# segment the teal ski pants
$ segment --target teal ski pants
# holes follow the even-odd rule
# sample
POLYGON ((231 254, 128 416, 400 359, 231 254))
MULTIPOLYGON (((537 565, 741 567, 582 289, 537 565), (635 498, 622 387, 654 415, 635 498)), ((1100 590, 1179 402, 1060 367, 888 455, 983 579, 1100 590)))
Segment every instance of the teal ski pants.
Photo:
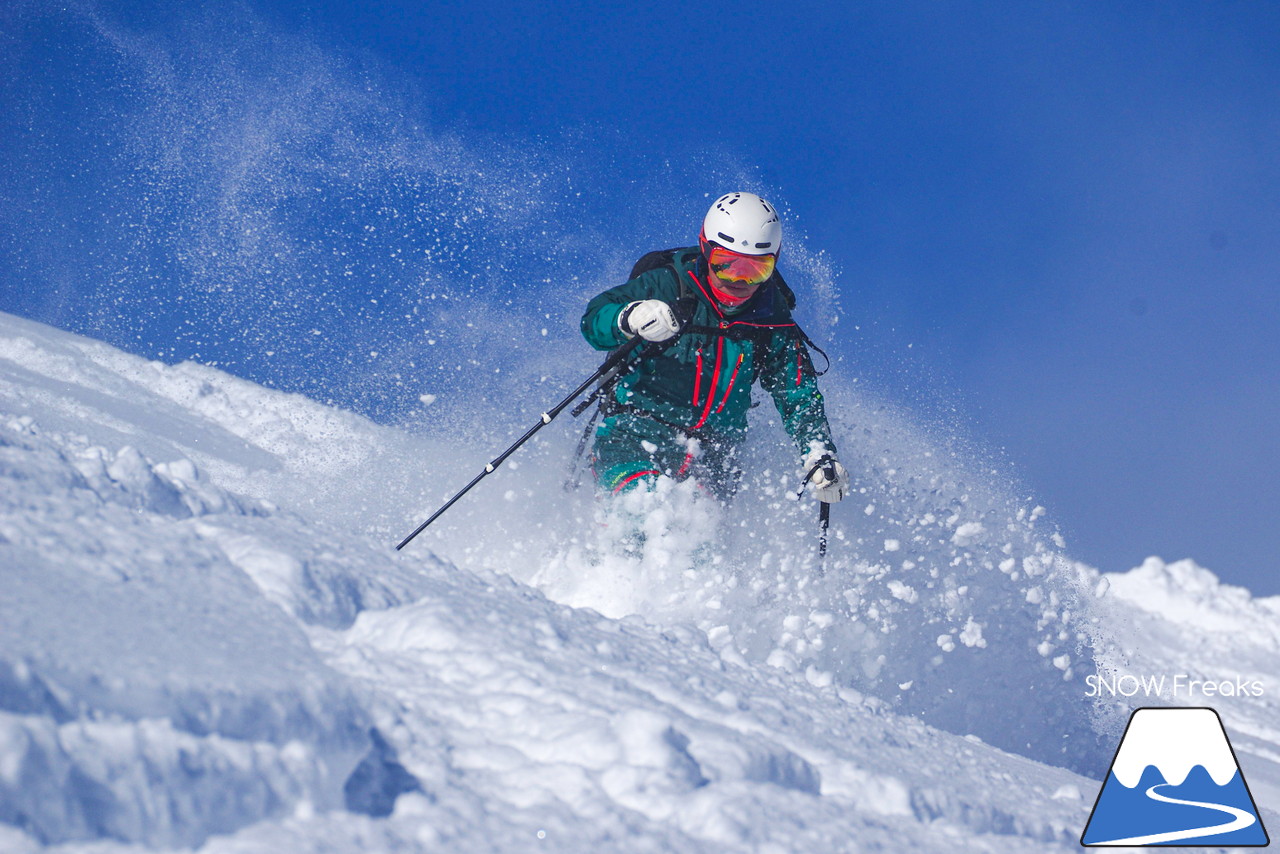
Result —
POLYGON ((737 462, 737 448, 743 436, 692 435, 642 414, 623 411, 604 416, 595 431, 591 463, 599 488, 606 493, 617 493, 640 486, 651 485, 660 476, 665 475, 678 480, 692 479, 723 502, 730 501, 740 485, 742 473, 737 462))

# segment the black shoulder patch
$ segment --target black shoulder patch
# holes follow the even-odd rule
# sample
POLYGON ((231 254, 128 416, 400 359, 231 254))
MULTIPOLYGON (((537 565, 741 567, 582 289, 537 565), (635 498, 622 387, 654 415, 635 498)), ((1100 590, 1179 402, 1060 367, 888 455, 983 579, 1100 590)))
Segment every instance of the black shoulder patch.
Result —
POLYGON ((630 273, 629 279, 633 279, 649 271, 673 265, 674 256, 678 249, 673 248, 648 252, 636 261, 630 273))
POLYGON ((667 267, 676 272, 677 263, 690 264, 689 253, 699 254, 701 250, 696 247, 679 247, 654 251, 647 253, 637 260, 632 269, 629 278, 633 279, 652 270, 667 267), (677 256, 681 258, 677 262, 677 256))

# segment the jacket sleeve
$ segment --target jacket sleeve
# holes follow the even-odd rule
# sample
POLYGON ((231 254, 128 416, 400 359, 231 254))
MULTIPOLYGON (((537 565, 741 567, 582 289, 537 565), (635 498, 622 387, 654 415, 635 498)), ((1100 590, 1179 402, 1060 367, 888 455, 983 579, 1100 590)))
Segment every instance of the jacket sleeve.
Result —
POLYGON ((816 373, 804 342, 798 335, 779 333, 774 335, 768 345, 768 353, 760 374, 761 385, 772 397, 787 432, 792 438, 802 455, 807 453, 813 444, 822 444, 834 454, 836 449, 825 412, 824 398, 818 388, 816 373))
POLYGON ((619 329, 618 318, 624 307, 633 301, 649 299, 660 299, 673 304, 678 297, 678 286, 673 279, 673 274, 668 269, 653 269, 623 284, 603 292, 590 301, 582 318, 580 326, 583 335, 593 348, 600 350, 610 350, 622 345, 627 339, 619 329))

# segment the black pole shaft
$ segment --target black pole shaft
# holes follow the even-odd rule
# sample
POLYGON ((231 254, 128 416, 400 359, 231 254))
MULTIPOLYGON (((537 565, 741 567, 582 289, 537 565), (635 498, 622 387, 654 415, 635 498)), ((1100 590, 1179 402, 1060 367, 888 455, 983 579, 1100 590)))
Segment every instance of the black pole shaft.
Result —
POLYGON ((481 480, 493 471, 522 445, 563 411, 570 403, 584 392, 594 383, 629 356, 637 347, 645 342, 643 338, 637 336, 623 345, 606 359, 592 375, 555 406, 542 414, 541 419, 513 444, 487 465, 484 470, 472 480, 396 546, 396 550, 401 550, 461 498, 481 480))
MULTIPOLYGON (((819 577, 825 575, 825 559, 827 551, 830 514, 830 503, 820 501, 819 519, 820 525, 818 548, 819 557, 818 570, 819 577)), ((815 464, 804 477, 800 491, 796 495, 797 499, 802 496, 804 488, 819 470, 823 470, 829 479, 835 476, 834 464, 828 459, 815 464)))
POLYGON ((820 510, 819 514, 820 522, 819 549, 819 559, 818 572, 820 576, 825 575, 825 559, 827 551, 830 516, 830 503, 826 502, 820 502, 820 510))

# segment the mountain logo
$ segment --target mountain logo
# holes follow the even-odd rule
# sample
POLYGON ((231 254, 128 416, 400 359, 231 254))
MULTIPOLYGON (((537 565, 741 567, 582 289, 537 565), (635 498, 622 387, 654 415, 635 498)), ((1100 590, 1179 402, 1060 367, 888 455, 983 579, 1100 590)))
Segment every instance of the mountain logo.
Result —
POLYGON ((1220 846, 1263 847, 1270 841, 1218 714, 1211 708, 1162 707, 1137 709, 1132 714, 1080 841, 1083 846, 1220 846))

